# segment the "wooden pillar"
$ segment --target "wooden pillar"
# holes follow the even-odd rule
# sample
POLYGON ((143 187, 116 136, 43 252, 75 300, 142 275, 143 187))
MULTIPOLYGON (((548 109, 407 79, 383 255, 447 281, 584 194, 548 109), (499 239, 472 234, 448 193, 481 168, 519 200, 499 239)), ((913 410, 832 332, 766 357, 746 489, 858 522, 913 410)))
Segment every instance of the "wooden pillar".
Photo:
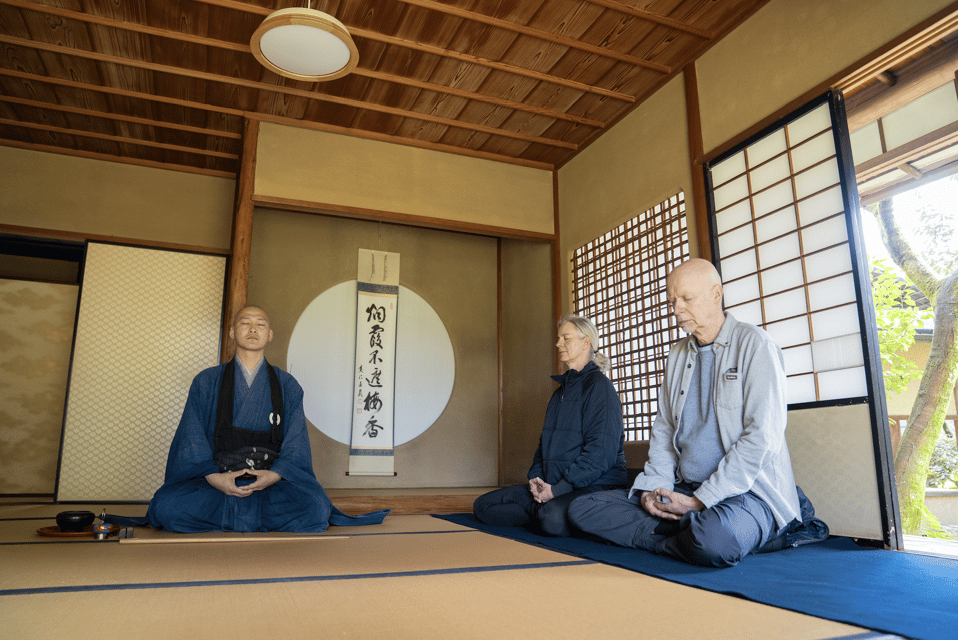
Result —
POLYGON ((691 201, 695 226, 695 232, 700 258, 711 260, 711 249, 706 198, 706 190, 702 158, 704 153, 696 70, 694 61, 684 67, 683 72, 685 87, 688 139, 692 180, 692 197, 691 201))
MULTIPOLYGON (((553 315, 553 327, 565 315, 574 311, 571 306, 571 299, 568 313, 562 303, 564 293, 563 276, 567 269, 567 265, 561 253, 560 230, 559 189, 558 171, 553 169, 554 232, 554 237, 551 243, 552 249, 553 271, 554 304, 553 315)), ((556 352, 554 363, 556 373, 562 373, 563 367, 556 352)))
POLYGON ((247 118, 244 124, 243 147, 236 187, 231 245, 226 292, 221 361, 225 362, 234 356, 235 344, 229 336, 229 330, 236 313, 246 305, 248 289, 249 267, 254 203, 253 198, 259 121, 247 118))
POLYGON ((561 256, 560 229, 559 195, 558 172, 553 169, 552 176, 553 180, 554 236, 551 244, 552 248, 554 300, 553 319, 554 324, 565 315, 562 302, 563 296, 563 275, 564 261, 561 256))

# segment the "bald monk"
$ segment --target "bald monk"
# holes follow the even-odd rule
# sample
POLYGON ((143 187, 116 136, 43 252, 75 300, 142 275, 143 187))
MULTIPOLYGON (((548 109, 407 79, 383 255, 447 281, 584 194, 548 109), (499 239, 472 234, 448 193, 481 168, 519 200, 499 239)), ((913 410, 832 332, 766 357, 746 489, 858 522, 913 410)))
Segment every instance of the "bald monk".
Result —
POLYGON ((330 523, 340 525, 381 523, 388 510, 356 517, 346 516, 333 506, 314 475, 303 405, 303 389, 291 375, 267 363, 263 352, 274 336, 267 313, 257 306, 246 306, 237 313, 228 334, 236 343, 235 359, 200 372, 193 381, 182 417, 170 447, 164 483, 150 502, 147 515, 150 526, 176 532, 237 531, 278 531, 311 532, 324 531, 330 523))
POLYGON ((583 530, 623 546, 640 548, 698 565, 722 567, 734 565, 749 554, 827 538, 827 525, 814 518, 814 508, 796 486, 785 436, 787 416, 786 385, 782 351, 763 329, 737 320, 723 309, 723 286, 716 268, 706 260, 692 259, 676 267, 666 279, 668 305, 679 327, 690 335, 672 346, 659 396, 658 413, 652 427, 648 461, 630 490, 598 492, 577 498, 569 508, 570 521, 583 530))

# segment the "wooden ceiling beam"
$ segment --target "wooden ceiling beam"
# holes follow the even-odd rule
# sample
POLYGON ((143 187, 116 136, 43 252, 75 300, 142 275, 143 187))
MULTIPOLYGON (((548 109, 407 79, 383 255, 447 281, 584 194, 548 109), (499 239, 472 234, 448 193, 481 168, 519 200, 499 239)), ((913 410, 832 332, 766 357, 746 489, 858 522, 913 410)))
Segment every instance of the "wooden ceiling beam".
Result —
MULTIPOLYGON (((629 103, 636 103, 635 96, 563 78, 545 73, 442 48, 415 42, 356 28, 350 28, 350 33, 355 36, 387 44, 406 48, 504 72, 548 83, 629 103)), ((197 0, 201 2, 206 2, 211 0, 197 0)))
POLYGON ((958 29, 958 11, 957 9, 929 28, 910 38, 858 69, 835 84, 837 88, 849 93, 860 89, 886 70, 894 67, 902 61, 913 57, 924 49, 947 37, 958 29))
MULTIPOLYGON (((58 85, 86 91, 92 91, 157 102, 239 117, 245 116, 247 112, 239 109, 233 109, 175 98, 140 92, 103 86, 47 76, 38 75, 0 67, 0 74, 25 80, 58 85)), ((227 132, 218 131, 215 135, 227 135, 227 132)), ((241 137, 237 134, 228 133, 229 137, 241 137)))
POLYGON ((261 82, 235 78, 209 73, 125 58, 56 45, 0 34, 0 42, 66 55, 72 55, 98 61, 127 66, 214 82, 224 83, 247 88, 329 102, 359 109, 365 109, 420 121, 430 122, 453 128, 465 129, 490 135, 510 138, 538 144, 574 150, 578 150, 578 145, 544 137, 531 135, 412 111, 364 102, 357 100, 261 82))
MULTIPOLYGON (((252 55, 250 46, 171 30, 152 27, 146 25, 107 18, 47 5, 40 5, 22 0, 0 0, 0 4, 7 5, 93 24, 211 47, 235 51, 252 55)), ((487 95, 438 84, 414 80, 395 75, 357 67, 351 74, 383 81, 390 82, 485 103, 514 110, 522 111, 558 120, 562 120, 600 129, 604 128, 604 123, 596 120, 487 95)))
POLYGON ((213 151, 186 146, 161 143, 123 136, 97 133, 78 129, 60 127, 0 118, 0 124, 10 126, 50 132, 75 136, 106 140, 122 144, 128 144, 196 154, 233 160, 238 160, 238 154, 213 151))
MULTIPOLYGON (((85 116, 101 118, 176 130, 211 136, 238 139, 242 137, 239 133, 228 132, 207 128, 177 124, 144 118, 111 113, 82 108, 71 107, 61 104, 18 98, 0 94, 0 102, 5 102, 85 116)), ((144 99, 151 97, 144 95, 144 99)))
MULTIPOLYGON (((435 46, 416 42, 352 26, 346 25, 349 32, 352 36, 453 59, 472 64, 557 85, 630 103, 636 103, 635 96, 529 69, 435 46)), ((242 11, 256 15, 267 16, 274 10, 233 0, 195 0, 204 4, 242 11)))
POLYGON ((878 84, 863 90, 849 97, 846 101, 846 112, 849 130, 853 132, 935 89, 955 80, 955 75, 958 70, 958 40, 955 40, 910 63, 896 73, 894 84, 878 84))
POLYGON ((921 137, 859 164, 855 168, 856 176, 859 182, 870 180, 903 164, 913 162, 954 145, 958 142, 958 123, 951 123, 921 137))
MULTIPOLYGON (((364 130, 299 120, 287 117, 230 109, 177 99, 55 78, 0 68, 0 74, 31 81, 58 85, 89 91, 99 92, 161 102, 175 105, 259 120, 272 123, 333 133, 432 150, 458 155, 473 157, 526 167, 551 171, 554 167, 550 164, 488 152, 476 151, 439 143, 434 143, 408 138, 398 138, 394 136, 364 130)), ((240 137, 239 134, 230 134, 231 137, 240 137)), ((0 145, 5 143, 0 138, 0 145)))
POLYGON ((586 2, 608 8, 635 17, 667 27, 682 31, 690 34, 698 36, 710 41, 715 40, 715 35, 712 31, 701 29, 674 19, 626 5, 615 0, 585 0, 586 2))
POLYGON ((667 75, 672 72, 671 67, 650 61, 634 56, 614 51, 603 47, 582 42, 575 39, 559 35, 546 31, 516 24, 512 22, 452 6, 446 5, 430 0, 399 0, 400 2, 492 26, 574 49, 655 71, 667 75))

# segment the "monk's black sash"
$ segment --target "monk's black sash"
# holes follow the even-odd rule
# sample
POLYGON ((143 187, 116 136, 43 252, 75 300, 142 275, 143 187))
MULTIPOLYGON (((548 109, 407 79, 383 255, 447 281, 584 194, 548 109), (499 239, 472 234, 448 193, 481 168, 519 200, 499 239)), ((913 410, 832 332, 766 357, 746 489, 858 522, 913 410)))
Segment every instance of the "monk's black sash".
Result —
POLYGON ((233 426, 233 413, 235 382, 235 360, 230 360, 224 368, 220 384, 214 435, 214 459, 221 472, 236 471, 243 469, 269 469, 279 454, 283 438, 283 398, 281 386, 277 374, 271 365, 264 360, 263 366, 267 369, 270 385, 272 412, 269 416, 270 430, 258 431, 233 426))

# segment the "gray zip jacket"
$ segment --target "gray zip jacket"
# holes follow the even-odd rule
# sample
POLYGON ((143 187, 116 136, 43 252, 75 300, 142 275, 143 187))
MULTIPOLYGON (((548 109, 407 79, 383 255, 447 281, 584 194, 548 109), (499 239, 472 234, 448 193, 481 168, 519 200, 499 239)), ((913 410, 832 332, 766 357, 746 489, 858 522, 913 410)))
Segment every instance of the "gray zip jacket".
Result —
MULTIPOLYGON (((712 403, 715 407, 724 455, 716 471, 693 493, 708 509, 726 498, 752 491, 769 505, 780 530, 800 516, 798 497, 785 435, 787 419, 786 386, 782 352, 765 331, 753 325, 737 321, 731 314, 726 314, 726 319, 712 347, 715 359, 712 403)), ((630 492, 653 490, 659 487, 672 490, 678 480, 677 430, 690 385, 698 350, 695 338, 689 335, 675 344, 669 353, 665 378, 659 394, 658 413, 652 428, 648 462, 636 479, 630 492)))

